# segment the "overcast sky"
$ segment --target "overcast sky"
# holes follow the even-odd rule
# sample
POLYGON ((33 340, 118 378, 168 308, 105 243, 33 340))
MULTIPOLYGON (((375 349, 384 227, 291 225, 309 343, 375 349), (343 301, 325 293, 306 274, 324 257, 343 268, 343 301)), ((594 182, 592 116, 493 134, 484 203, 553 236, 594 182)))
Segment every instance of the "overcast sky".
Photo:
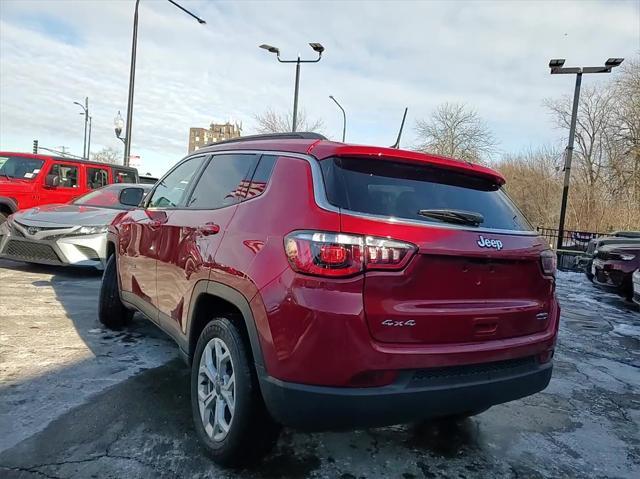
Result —
MULTIPOLYGON (((347 138, 349 142, 388 145, 393 144, 405 105, 410 107, 402 145, 415 144, 414 120, 427 117, 437 104, 447 101, 465 102, 476 109, 495 133, 503 152, 515 152, 534 146, 558 141, 559 136, 542 105, 542 99, 572 93, 573 76, 550 76, 547 65, 549 58, 567 58, 567 65, 598 65, 610 56, 637 57, 640 51, 640 1, 536 1, 384 2, 380 1, 286 2, 226 2, 179 0, 208 22, 202 26, 165 0, 141 0, 134 112, 132 153, 142 156, 142 170, 158 175, 186 154, 189 126, 206 126, 212 121, 242 121, 245 135, 254 132, 254 115, 270 107, 283 113, 292 106, 294 67, 277 63, 274 56, 257 47, 264 42, 280 47, 283 57, 315 57, 307 42, 320 42, 327 48, 321 63, 302 66, 300 100, 309 117, 324 119, 328 136, 338 140, 342 126, 341 113, 328 97, 332 93, 344 106, 348 115, 347 138)), ((82 152, 83 119, 74 103, 88 96, 93 120, 92 152, 108 145, 122 151, 122 144, 113 134, 113 119, 119 109, 124 117, 126 109, 134 0, 0 0, 0 150, 30 151, 33 138, 48 147, 68 146, 75 155, 82 152)), ((608 74, 585 77, 584 85, 606 80, 608 74)))

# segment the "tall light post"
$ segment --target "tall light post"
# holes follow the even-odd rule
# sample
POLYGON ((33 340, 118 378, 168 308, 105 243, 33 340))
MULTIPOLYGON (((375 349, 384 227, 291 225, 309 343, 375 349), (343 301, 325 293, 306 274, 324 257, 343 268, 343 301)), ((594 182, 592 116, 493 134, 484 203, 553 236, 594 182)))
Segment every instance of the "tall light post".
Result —
POLYGON ((83 151, 83 158, 86 158, 87 154, 87 139, 88 113, 88 97, 85 97, 85 103, 84 105, 78 102, 73 102, 74 104, 79 106, 83 109, 83 113, 79 114, 84 115, 85 119, 84 124, 84 128, 83 151))
POLYGON ((92 117, 93 116, 89 115, 89 125, 88 132, 87 151, 87 159, 91 160, 90 159, 90 149, 91 141, 92 121, 92 117))
POLYGON ((325 49, 320 43, 308 43, 314 51, 318 53, 318 58, 314 60, 302 60, 299 54, 296 60, 284 60, 280 58, 280 53, 279 49, 273 46, 265 44, 260 45, 260 48, 264 49, 271 53, 275 53, 279 62, 282 63, 296 63, 296 68, 293 112, 292 127, 292 131, 296 133, 297 127, 297 118, 298 100, 299 88, 300 66, 301 63, 315 63, 319 62, 325 49))
POLYGON ((346 130, 346 114, 344 109, 340 104, 335 98, 333 95, 329 95, 329 98, 333 100, 333 101, 339 108, 342 112, 343 118, 343 125, 342 140, 343 144, 345 142, 346 130))
MULTIPOLYGON (((126 122, 126 130, 124 140, 124 165, 128 167, 130 153, 133 109, 133 104, 135 77, 137 42, 138 20, 138 13, 140 0, 136 0, 134 12, 134 20, 132 38, 131 60, 130 64, 129 83, 126 122)), ((186 13, 195 19, 201 24, 206 24, 205 20, 202 19, 183 7, 173 0, 167 0, 172 4, 186 13)))
POLYGON ((576 77, 568 143, 566 150, 564 168, 564 179, 558 233, 557 250, 562 249, 563 243, 565 220, 570 180, 572 157, 573 152, 581 83, 583 74, 598 73, 610 73, 614 67, 618 66, 623 62, 624 58, 609 58, 603 66, 589 67, 564 67, 565 59, 553 59, 549 61, 550 74, 575 74, 576 77))

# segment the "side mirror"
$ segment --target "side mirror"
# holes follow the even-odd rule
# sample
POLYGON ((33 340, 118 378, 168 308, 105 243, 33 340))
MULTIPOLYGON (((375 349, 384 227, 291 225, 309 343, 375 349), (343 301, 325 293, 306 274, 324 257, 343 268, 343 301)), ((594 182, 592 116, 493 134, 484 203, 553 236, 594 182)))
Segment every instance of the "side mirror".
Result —
POLYGON ((50 174, 45 177, 45 186, 49 187, 54 188, 58 187, 60 184, 60 177, 54 174, 50 174))
POLYGON ((119 196, 119 202, 124 205, 128 206, 135 207, 139 206, 144 196, 144 189, 135 187, 123 188, 119 196))

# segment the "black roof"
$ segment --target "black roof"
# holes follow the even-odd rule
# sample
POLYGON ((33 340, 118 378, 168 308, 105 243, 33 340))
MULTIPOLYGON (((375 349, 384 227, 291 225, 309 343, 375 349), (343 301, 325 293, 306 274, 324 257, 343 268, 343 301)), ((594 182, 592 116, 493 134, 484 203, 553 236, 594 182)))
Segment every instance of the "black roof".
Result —
POLYGON ((93 161, 85 159, 78 158, 74 158, 59 156, 51 154, 41 153, 34 154, 30 153, 18 152, 8 152, 2 151, 1 154, 6 155, 15 155, 30 158, 38 157, 38 156, 50 158, 57 161, 68 161, 87 164, 105 166, 109 166, 115 168, 136 171, 137 173, 137 169, 133 167, 116 164, 101 162, 93 161))
POLYGON ((235 143, 247 141, 266 140, 304 139, 323 140, 327 140, 327 138, 319 133, 311 132, 285 132, 279 133, 260 134, 244 136, 221 141, 208 144, 207 147, 214 146, 222 144, 235 143))

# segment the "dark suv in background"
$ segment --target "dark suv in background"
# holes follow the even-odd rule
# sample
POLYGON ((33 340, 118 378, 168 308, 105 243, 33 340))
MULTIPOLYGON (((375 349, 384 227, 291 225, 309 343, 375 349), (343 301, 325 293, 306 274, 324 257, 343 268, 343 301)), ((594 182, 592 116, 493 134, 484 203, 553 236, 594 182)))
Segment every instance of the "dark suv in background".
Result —
POLYGON ((576 266, 578 270, 582 270, 590 281, 593 281, 593 261, 599 249, 604 246, 611 245, 634 244, 640 244, 640 231, 617 231, 610 234, 591 239, 584 254, 576 259, 576 266))
POLYGON ((600 247, 595 255, 592 265, 593 282, 598 286, 615 292, 631 301, 633 297, 633 286, 632 275, 640 266, 640 240, 634 244, 612 244, 600 247))
POLYGON ((330 142, 316 134, 302 133, 235 139, 201 149, 182 160, 158 182, 140 207, 121 216, 109 229, 109 256, 102 283, 98 318, 110 328, 123 327, 137 309, 173 337, 191 367, 191 401, 196 432, 218 463, 235 466, 257 460, 274 445, 281 424, 310 430, 378 426, 415 421, 433 417, 474 415, 496 404, 527 396, 545 388, 550 380, 560 311, 555 294, 555 255, 501 190, 505 178, 491 169, 446 158, 401 150, 330 142))

